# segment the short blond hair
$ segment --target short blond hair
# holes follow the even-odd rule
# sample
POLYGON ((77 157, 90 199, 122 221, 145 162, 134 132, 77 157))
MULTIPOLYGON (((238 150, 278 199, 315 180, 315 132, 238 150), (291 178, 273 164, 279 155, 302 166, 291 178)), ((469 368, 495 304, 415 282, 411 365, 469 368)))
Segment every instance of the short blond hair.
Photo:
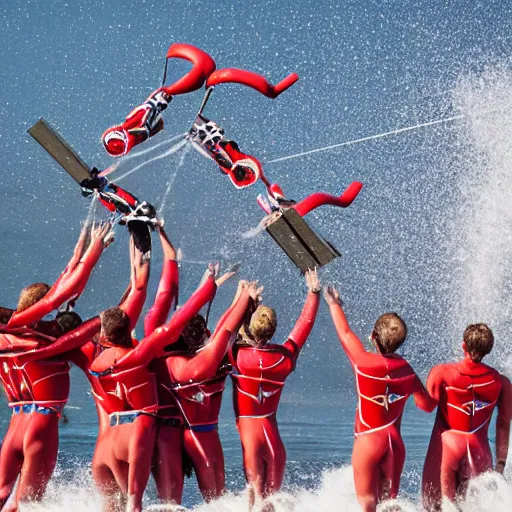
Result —
POLYGON ((277 326, 277 319, 275 311, 271 308, 263 305, 259 305, 251 317, 249 325, 249 333, 254 340, 259 341, 267 341, 271 339, 275 333, 277 326))
POLYGON ((50 286, 45 283, 34 283, 23 288, 20 294, 17 307, 17 313, 25 310, 32 306, 42 299, 48 292, 50 290, 50 286))

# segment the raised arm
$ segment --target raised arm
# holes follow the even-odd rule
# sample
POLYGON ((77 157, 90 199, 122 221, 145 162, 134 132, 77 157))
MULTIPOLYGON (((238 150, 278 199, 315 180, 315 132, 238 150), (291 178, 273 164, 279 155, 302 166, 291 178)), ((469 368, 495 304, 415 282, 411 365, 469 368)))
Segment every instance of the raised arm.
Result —
POLYGON ((130 229, 130 253, 131 275, 130 287, 128 293, 123 298, 119 306, 128 316, 130 321, 130 330, 134 329, 136 325, 144 305, 146 298, 150 272, 150 250, 147 256, 142 252, 137 241, 137 237, 146 235, 146 230, 149 231, 149 227, 142 224, 135 229, 130 229))
POLYGON ((178 311, 174 314, 169 322, 165 325, 156 329, 151 335, 143 339, 130 353, 125 356, 116 364, 116 368, 121 370, 131 368, 138 365, 148 365, 154 358, 162 357, 165 353, 165 347, 176 342, 187 324, 201 309, 202 307, 214 298, 216 290, 215 275, 214 271, 210 268, 208 272, 208 278, 202 281, 202 283, 196 291, 178 311))
POLYGON ((319 307, 319 294, 321 289, 316 271, 310 269, 305 274, 305 278, 308 289, 308 294, 302 311, 294 327, 291 332, 285 345, 286 346, 293 342, 293 351, 296 358, 303 347, 313 327, 319 307))
POLYGON ((58 356, 64 353, 80 347, 90 341, 94 336, 100 332, 101 322, 99 317, 95 317, 83 323, 75 329, 62 336, 48 346, 34 351, 26 352, 17 356, 18 364, 24 364, 30 361, 46 359, 58 356))
POLYGON ((91 274, 103 251, 113 239, 112 227, 110 223, 105 223, 91 229, 91 240, 89 246, 83 255, 78 260, 78 256, 85 243, 84 229, 81 234, 74 254, 69 265, 49 291, 42 299, 32 306, 18 313, 13 314, 8 325, 14 327, 32 324, 58 308, 67 301, 76 300, 82 293, 91 274))
POLYGON ((342 307, 342 305, 338 291, 333 287, 324 287, 324 297, 329 307, 336 331, 342 346, 353 365, 357 357, 361 354, 366 352, 365 348, 355 333, 351 330, 342 307))
POLYGON ((149 336, 156 328, 164 324, 170 312, 175 310, 177 302, 179 290, 179 272, 178 263, 176 257, 176 252, 172 244, 168 238, 162 226, 157 227, 163 251, 164 257, 161 276, 154 303, 144 319, 144 332, 145 336, 149 336))
POLYGON ((512 418, 512 385, 508 377, 502 376, 503 387, 497 404, 498 410, 498 414, 496 424, 496 471, 503 474, 508 454, 509 445, 510 425, 512 418))
POLYGON ((228 316, 224 315, 218 323, 211 339, 204 349, 191 359, 181 358, 177 358, 173 361, 171 357, 172 371, 175 378, 180 382, 185 382, 189 380, 202 380, 213 376, 217 371, 221 362, 227 351, 229 341, 234 333, 236 334, 242 322, 250 300, 248 289, 245 287, 234 305, 227 310, 228 316))

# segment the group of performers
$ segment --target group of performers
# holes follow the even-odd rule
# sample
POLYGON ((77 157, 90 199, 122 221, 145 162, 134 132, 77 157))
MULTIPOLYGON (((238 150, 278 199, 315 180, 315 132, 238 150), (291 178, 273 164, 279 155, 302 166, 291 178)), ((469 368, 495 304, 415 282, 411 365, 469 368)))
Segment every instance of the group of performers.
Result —
MULTIPOLYGON (((176 252, 160 222, 156 228, 165 255, 155 300, 144 319, 144 337, 139 342, 131 336, 146 299, 151 253, 140 249, 151 237, 147 222, 129 220, 131 273, 129 285, 119 304, 84 322, 70 306, 75 304, 105 248, 114 240, 110 222, 83 228, 71 260, 55 284, 34 283, 22 289, 16 309, 0 308, 0 377, 13 414, 0 453, 0 507, 13 512, 23 502, 41 499, 56 464, 59 421, 70 391, 70 362, 78 366, 88 377, 98 413, 99 430, 92 462, 93 479, 105 500, 105 510, 141 511, 144 490, 152 472, 162 503, 181 504, 184 476, 193 470, 205 501, 220 497, 225 490, 223 453, 218 431, 218 420, 226 376, 232 377, 236 421, 241 441, 250 505, 273 510, 264 500, 281 487, 286 461, 286 451, 279 434, 276 415, 282 390, 314 325, 320 301, 321 286, 315 268, 304 274, 308 291, 303 309, 284 345, 271 342, 277 323, 275 311, 262 303, 262 286, 241 279, 232 302, 210 333, 206 313, 218 289, 234 272, 219 273, 219 265, 210 265, 196 291, 178 309, 179 272, 176 252), (43 320, 51 311, 57 312, 53 320, 43 320), (11 495, 19 476, 15 497, 11 495)), ((425 387, 408 363, 396 352, 406 338, 407 326, 395 312, 378 317, 370 337, 375 352, 367 351, 347 322, 337 289, 324 286, 324 293, 339 339, 354 369, 358 398, 352 463, 357 496, 363 511, 375 511, 379 501, 397 496, 406 453, 399 427, 407 398, 412 395, 418 408, 429 412, 439 407, 424 468, 423 493, 426 510, 438 510, 443 498, 454 501, 463 494, 469 479, 493 467, 487 431, 494 408, 498 409, 495 470, 503 472, 507 456, 512 408, 511 381, 481 361, 493 347, 493 332, 484 324, 469 325, 464 333, 461 362, 433 367, 425 387)))
MULTIPOLYGON (((108 511, 141 511, 143 494, 152 473, 161 503, 174 506, 182 502, 184 475, 194 473, 205 501, 220 497, 225 489, 224 457, 218 431, 218 419, 226 378, 232 378, 236 422, 241 441, 250 507, 271 512, 267 498, 281 488, 286 462, 286 451, 279 434, 276 415, 282 390, 314 325, 322 291, 316 268, 304 272, 308 291, 302 311, 284 344, 272 343, 277 324, 275 311, 262 303, 263 286, 241 279, 232 302, 211 332, 208 325, 208 312, 218 287, 235 274, 231 270, 219 276, 219 265, 210 264, 197 289, 178 309, 179 270, 175 250, 153 208, 106 179, 107 172, 95 171, 81 183, 85 190, 94 191, 107 208, 122 215, 129 232, 130 282, 118 304, 84 321, 73 309, 104 249, 113 241, 113 222, 84 226, 69 264, 53 286, 37 282, 22 289, 16 308, 0 308, 0 377, 13 414, 0 451, 0 510, 14 512, 22 502, 41 500, 57 460, 59 422, 70 392, 70 362, 82 369, 89 380, 98 415, 99 431, 92 461, 92 475, 108 511), (146 300, 150 268, 152 230, 156 230, 165 256, 155 300, 144 319, 144 336, 139 342, 132 335, 146 300), (53 312, 53 320, 43 319, 53 312)), ((363 511, 374 511, 381 500, 397 497, 406 453, 399 429, 406 401, 412 395, 418 408, 429 412, 438 410, 423 473, 423 497, 426 510, 439 510, 444 499, 453 502, 463 495, 469 479, 494 467, 487 434, 493 410, 497 408, 496 470, 502 473, 506 462, 512 413, 512 386, 508 379, 481 361, 493 349, 493 334, 486 324, 472 324, 464 331, 461 362, 433 367, 425 387, 406 360, 396 353, 408 334, 405 322, 394 312, 378 317, 370 337, 374 352, 367 351, 347 322, 338 291, 330 286, 323 290, 337 334, 354 370, 358 400, 352 463, 357 497, 363 511)), ((208 92, 188 139, 215 162, 238 188, 262 180, 269 199, 260 197, 259 204, 270 215, 292 207, 301 217, 320 205, 349 206, 363 186, 354 181, 340 197, 316 192, 299 203, 286 199, 279 185, 268 182, 257 159, 240 152, 236 143, 225 138, 221 128, 201 113, 214 85, 229 81, 245 84, 270 97, 276 97, 299 78, 292 74, 274 87, 257 74, 228 68, 214 72, 215 64, 209 55, 188 45, 172 45, 166 57, 186 58, 194 64, 191 72, 171 86, 157 89, 144 104, 132 111, 123 123, 104 132, 103 143, 109 154, 120 157, 164 128, 161 115, 174 95, 194 91, 206 81, 208 92)))

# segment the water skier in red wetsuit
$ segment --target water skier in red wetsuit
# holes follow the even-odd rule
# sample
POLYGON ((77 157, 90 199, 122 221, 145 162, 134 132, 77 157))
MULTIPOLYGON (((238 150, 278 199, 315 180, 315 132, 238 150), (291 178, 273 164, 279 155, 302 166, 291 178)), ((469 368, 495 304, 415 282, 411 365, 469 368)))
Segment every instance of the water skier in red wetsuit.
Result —
POLYGON ((394 313, 386 313, 378 318, 372 331, 371 340, 377 353, 368 352, 350 327, 345 316, 337 290, 328 286, 324 291, 324 296, 329 306, 338 336, 354 370, 358 397, 355 425, 355 438, 352 457, 352 462, 357 499, 365 512, 374 512, 380 500, 397 497, 405 458, 405 447, 400 433, 401 419, 407 399, 413 394, 416 406, 425 411, 430 412, 435 408, 436 403, 429 395, 418 377, 405 359, 393 353, 403 344, 407 334, 407 327, 401 318, 394 313))
POLYGON ((276 415, 282 390, 286 379, 295 368, 298 356, 312 329, 318 309, 320 287, 316 271, 310 270, 305 275, 308 292, 307 299, 301 314, 287 340, 283 345, 268 343, 274 334, 277 325, 275 312, 267 306, 258 305, 247 324, 243 326, 240 332, 241 337, 229 352, 230 361, 233 367, 232 375, 235 413, 243 451, 243 462, 246 479, 249 485, 249 499, 252 508, 256 499, 264 499, 281 488, 286 461, 286 450, 279 434, 276 415))
POLYGON ((11 318, 27 318, 33 321, 32 328, 3 326, 0 330, 1 361, 3 369, 0 377, 13 412, 0 455, 0 508, 5 505, 19 474, 20 479, 16 495, 9 510, 16 510, 20 502, 39 500, 43 495, 56 463, 58 448, 58 425, 60 415, 68 399, 70 382, 68 361, 21 361, 16 355, 27 350, 54 344, 56 335, 61 335, 75 328, 81 321, 79 316, 72 312, 59 314, 55 321, 46 322, 36 321, 51 306, 59 307, 59 301, 75 297, 82 292, 86 281, 101 253, 111 239, 110 228, 108 224, 91 229, 91 242, 84 254, 87 227, 82 233, 72 260, 55 285, 40 299, 41 305, 36 301, 42 290, 50 288, 45 285, 28 287, 22 291, 17 311, 11 318), (51 332, 51 336, 45 335, 40 331, 51 332))
POLYGON ((255 283, 240 282, 233 302, 220 319, 212 336, 208 340, 209 334, 204 317, 197 314, 182 332, 182 339, 188 350, 170 355, 166 360, 168 371, 172 385, 170 389, 178 404, 184 420, 184 437, 183 442, 184 450, 194 468, 200 490, 206 501, 220 497, 224 491, 225 481, 224 458, 218 430, 218 421, 226 377, 230 372, 230 366, 225 359, 229 341, 238 331, 246 314, 250 298, 256 298, 258 292, 255 283))
POLYGON ((441 510, 443 498, 453 502, 465 492, 469 479, 492 469, 492 457, 488 437, 488 429, 493 412, 497 407, 498 413, 496 425, 496 471, 503 473, 507 457, 509 444, 510 423, 512 418, 512 386, 510 380, 491 367, 484 364, 482 360, 492 349, 494 341, 493 333, 486 324, 474 324, 468 326, 464 332, 462 348, 465 356, 461 362, 437 365, 431 370, 427 382, 428 391, 438 402, 438 410, 423 470, 423 497, 424 505, 427 510, 441 510))

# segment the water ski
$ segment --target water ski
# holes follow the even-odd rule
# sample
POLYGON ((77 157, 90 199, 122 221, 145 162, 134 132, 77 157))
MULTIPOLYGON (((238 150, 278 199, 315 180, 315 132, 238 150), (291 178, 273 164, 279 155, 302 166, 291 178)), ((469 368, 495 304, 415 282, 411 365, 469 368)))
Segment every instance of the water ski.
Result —
POLYGON ((88 196, 96 193, 99 200, 109 211, 123 215, 122 222, 127 223, 138 221, 149 225, 153 229, 157 222, 155 208, 149 203, 139 201, 137 197, 113 183, 109 182, 96 168, 90 168, 56 130, 51 127, 44 118, 41 118, 31 127, 27 131, 63 169, 81 186, 83 195, 88 196))
POLYGON ((325 265, 340 255, 337 249, 328 242, 319 237, 306 222, 292 207, 275 213, 271 215, 265 229, 298 268, 304 273, 308 268, 321 267, 325 265))
POLYGON ((27 131, 74 180, 79 184, 91 178, 90 169, 80 157, 62 137, 41 117, 34 125, 27 130, 27 131))

